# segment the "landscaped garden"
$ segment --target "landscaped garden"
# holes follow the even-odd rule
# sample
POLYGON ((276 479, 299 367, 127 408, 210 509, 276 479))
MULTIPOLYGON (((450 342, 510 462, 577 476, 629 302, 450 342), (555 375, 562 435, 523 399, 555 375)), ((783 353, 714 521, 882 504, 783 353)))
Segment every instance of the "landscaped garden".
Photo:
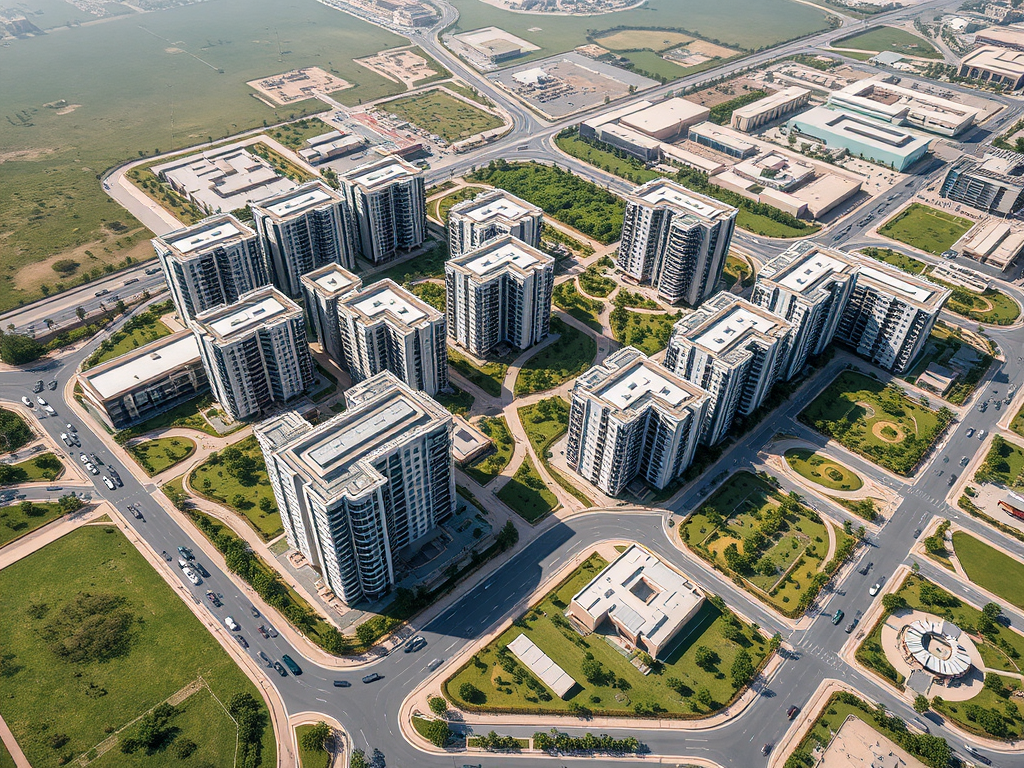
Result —
POLYGON ((165 582, 114 526, 93 525, 80 528, 0 572, 0 613, 23 631, 6 634, 2 659, 4 696, 0 698, 0 712, 34 767, 47 768, 67 764, 87 754, 96 766, 219 765, 275 766, 276 750, 267 712, 258 690, 165 582), (97 748, 111 738, 113 748, 101 755, 97 748), (172 695, 181 700, 172 705, 165 703, 172 695))
POLYGON ((529 523, 535 523, 552 511, 558 508, 559 504, 556 496, 547 486, 539 474, 529 456, 525 456, 523 462, 510 480, 495 495, 529 523))
MULTIPOLYGON (((202 415, 202 411, 212 405, 212 398, 207 394, 181 404, 163 413, 158 414, 139 425, 125 429, 115 435, 115 439, 120 443, 124 444, 133 437, 143 435, 149 432, 176 427, 194 429, 215 436, 220 435, 202 415)), ((242 428, 239 424, 236 429, 242 428)))
POLYGON ((824 455, 808 449, 795 448, 786 451, 784 457, 790 467, 803 477, 830 490, 849 491, 859 490, 863 485, 862 479, 854 472, 844 465, 824 455))
POLYGON ((489 360, 483 366, 479 366, 450 347, 448 353, 449 364, 450 368, 493 397, 501 397, 503 381, 508 368, 508 361, 489 360))
POLYGON ((299 768, 330 768, 333 759, 331 754, 326 748, 327 741, 333 739, 332 729, 325 723, 321 721, 315 724, 300 725, 296 727, 296 738, 299 748, 299 768))
POLYGON ((83 364, 83 370, 132 351, 141 346, 171 334, 171 331, 159 318, 173 309, 171 302, 167 301, 155 305, 131 318, 117 331, 101 343, 97 349, 83 364))
POLYGON ((555 285, 553 292, 553 303, 560 309, 599 332, 603 332, 603 326, 598 317, 606 305, 600 300, 588 298, 578 291, 574 282, 566 281, 555 285))
POLYGON ((921 275, 928 266, 925 262, 889 248, 869 247, 860 249, 860 252, 867 256, 886 263, 909 273, 921 275))
POLYGON ((609 316, 609 323, 614 339, 624 346, 633 346, 650 356, 666 348, 671 337, 673 326, 682 314, 638 312, 627 309, 617 294, 614 308, 609 316))
POLYGON ((659 172, 648 168, 642 161, 613 146, 596 140, 582 139, 579 135, 578 128, 574 126, 561 131, 555 138, 555 143, 558 149, 575 158, 639 185, 661 176, 659 172))
POLYGON ((1016 321, 1020 314, 1020 306, 1008 295, 996 289, 990 288, 980 293, 952 283, 948 283, 932 275, 927 275, 930 279, 951 289, 952 293, 945 306, 952 312, 977 322, 998 325, 1009 325, 1016 321))
POLYGON ((190 457, 196 451, 197 446, 194 440, 183 437, 163 437, 142 442, 129 446, 127 450, 147 474, 151 477, 161 473, 190 457))
POLYGON ((465 416, 469 413, 475 400, 472 395, 453 384, 449 383, 452 392, 447 392, 439 391, 434 395, 434 399, 441 405, 454 414, 465 416))
POLYGON ((56 479, 64 473, 64 465, 58 457, 51 452, 45 452, 32 458, 13 464, 0 464, 0 485, 12 485, 31 482, 51 481, 56 479))
POLYGON ((463 470, 481 485, 486 485, 503 470, 510 460, 514 451, 514 440, 507 426, 504 416, 481 418, 477 425, 493 442, 494 451, 470 465, 463 470))
POLYGON ((974 222, 919 203, 913 203, 878 229, 879 234, 904 243, 910 246, 937 256, 947 250, 969 230, 974 226, 974 222))
POLYGON ((597 353, 596 340, 553 315, 550 322, 550 332, 561 336, 558 340, 546 346, 530 358, 522 365, 514 386, 516 398, 550 389, 578 376, 590 368, 597 353))
POLYGON ((585 504, 588 508, 593 506, 591 499, 579 489, 577 485, 550 464, 551 446, 568 430, 570 405, 557 395, 518 409, 520 421, 536 454, 551 477, 566 491, 585 504))
POLYGON ((57 502, 36 502, 25 500, 12 505, 0 507, 0 546, 3 546, 31 532, 64 515, 81 508, 83 504, 76 496, 64 496, 57 502))
POLYGON ((32 432, 20 415, 11 410, 0 408, 0 452, 6 453, 16 451, 29 442, 32 438, 32 432))
POLYGON ((998 483, 1006 487, 1018 487, 1021 483, 1021 474, 1024 469, 1024 449, 1017 445, 1006 440, 1001 435, 994 435, 986 460, 977 468, 974 478, 977 483, 989 482, 998 483))
MULTIPOLYGON (((953 548, 960 563, 971 582, 1012 604, 1019 609, 1024 610, 1024 564, 1000 550, 963 531, 955 531, 952 536, 953 548)), ((1024 662, 1020 662, 1019 666, 1024 666, 1024 662)))
POLYGON ((656 662, 645 676, 631 662, 632 656, 597 632, 583 638, 563 615, 573 596, 598 574, 608 562, 594 553, 570 575, 449 678, 444 685, 446 695, 462 709, 530 713, 555 713, 690 718, 704 717, 728 704, 749 682, 771 652, 772 642, 731 613, 720 599, 710 598, 682 632, 663 662, 656 662), (578 683, 564 700, 556 696, 517 660, 506 646, 520 634, 524 634, 578 683))
POLYGON ((243 517, 264 540, 271 540, 283 532, 281 520, 267 474, 263 456, 255 437, 250 436, 239 442, 209 456, 207 460, 194 469, 189 478, 189 488, 205 497, 229 508, 243 517))
POLYGON ((856 540, 800 503, 794 495, 784 496, 765 479, 747 472, 738 472, 730 477, 713 495, 678 528, 682 540, 690 549, 739 582, 756 597, 787 616, 799 616, 813 601, 824 585, 852 552, 856 540))
POLYGON ((606 298, 619 285, 614 279, 607 276, 607 272, 613 267, 613 263, 608 256, 604 256, 596 262, 588 267, 578 277, 579 284, 582 291, 591 297, 606 298))
POLYGON ((422 282, 411 286, 410 290, 415 295, 436 309, 442 312, 446 312, 446 287, 442 284, 430 282, 422 282))
POLYGON ((432 218, 444 224, 447 224, 448 214, 451 208, 455 205, 466 200, 472 199, 486 190, 486 188, 480 186, 470 185, 461 187, 446 195, 430 202, 428 206, 432 218))
POLYGON ((945 406, 935 411, 912 400, 894 383, 885 384, 867 375, 853 371, 844 371, 799 415, 800 420, 835 440, 847 448, 900 475, 910 475, 954 416, 945 406))

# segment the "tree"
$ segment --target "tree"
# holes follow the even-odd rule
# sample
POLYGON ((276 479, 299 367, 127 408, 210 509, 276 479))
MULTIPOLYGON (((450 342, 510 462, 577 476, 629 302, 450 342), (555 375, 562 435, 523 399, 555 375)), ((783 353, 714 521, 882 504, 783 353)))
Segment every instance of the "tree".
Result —
POLYGON ((463 682, 459 688, 459 697, 464 701, 471 704, 482 703, 485 699, 483 692, 479 690, 476 686, 468 682, 463 682))
POLYGON ((701 687, 703 688, 698 689, 695 695, 696 701, 706 708, 710 708, 713 704, 713 698, 710 692, 707 688, 701 687))
POLYGON ((599 661, 589 658, 582 661, 581 669, 587 681, 594 685, 599 684, 605 679, 605 670, 599 661))
POLYGON ((707 671, 711 671, 719 663, 720 659, 719 655, 714 651, 706 646, 701 645, 696 648, 694 658, 694 663, 698 666, 707 671))
POLYGON ((28 335, 13 333, 7 333, 0 336, 0 360, 11 365, 21 365, 34 361, 45 353, 45 348, 28 335))
POLYGON ((316 752, 325 750, 325 743, 332 733, 330 726, 323 721, 319 721, 303 734, 300 740, 300 745, 304 750, 316 752))
POLYGON ((749 654, 746 650, 741 648, 734 659, 730 672, 734 684, 738 687, 746 684, 753 677, 755 670, 752 660, 749 654))
POLYGON ((908 604, 904 597, 895 593, 890 593, 883 596, 882 603, 885 610, 890 613, 907 608, 908 604))
POLYGON ((431 743, 438 747, 443 747, 451 737, 452 733, 447 722, 441 719, 438 719, 427 722, 425 730, 425 736, 431 743))
POLYGON ((376 640, 378 636, 376 631, 372 625, 368 622, 364 622, 356 628, 356 634, 357 638, 362 645, 368 647, 372 645, 376 640))
POLYGON ((915 698, 913 705, 915 711, 922 714, 928 711, 930 707, 929 701, 924 695, 918 694, 915 698))
POLYGON ((84 322, 86 315, 86 311, 83 306, 78 306, 75 311, 76 315, 80 321, 84 322))
POLYGON ((448 711, 448 706, 447 702, 442 696, 429 697, 428 704, 430 709, 435 715, 440 716, 444 715, 448 711))
POLYGON ((496 542, 499 548, 504 551, 514 546, 518 542, 519 536, 518 530, 510 519, 508 520, 499 532, 496 538, 496 542))
POLYGON ((356 749, 352 751, 350 759, 350 768, 369 768, 369 765, 365 758, 365 752, 361 749, 356 749))

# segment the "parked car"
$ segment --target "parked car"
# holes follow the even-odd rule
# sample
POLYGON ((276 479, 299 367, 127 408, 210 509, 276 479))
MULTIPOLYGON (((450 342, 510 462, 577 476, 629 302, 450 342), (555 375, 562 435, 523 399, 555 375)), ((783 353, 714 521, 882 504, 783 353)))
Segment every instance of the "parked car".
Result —
POLYGON ((362 681, 365 685, 376 681, 382 678, 382 675, 376 672, 373 672, 363 677, 362 681))
POLYGON ((443 662, 443 659, 433 659, 428 665, 428 670, 432 672, 439 668, 443 662))
POLYGON ((869 593, 871 596, 875 596, 880 590, 882 585, 881 582, 877 582, 870 588, 869 593))
POLYGON ((791 705, 787 711, 787 717, 789 720, 793 720, 800 710, 796 705, 791 705))
POLYGON ((834 614, 831 619, 832 625, 838 625, 842 620, 845 614, 840 608, 834 614))
MULTIPOLYGON (((102 478, 103 483, 107 486, 109 490, 115 490, 116 486, 110 478, 104 475, 102 478)), ((135 512, 136 517, 140 517, 142 516, 135 512)))
POLYGON ((194 556, 192 552, 189 548, 182 546, 178 546, 177 549, 180 555, 185 559, 189 561, 194 560, 194 556))
POLYGON ((234 636, 238 642, 243 648, 247 649, 249 648, 249 644, 241 634, 238 634, 234 636))
POLYGON ((192 583, 197 586, 202 583, 201 577, 190 567, 184 567, 183 572, 186 577, 192 583))
POLYGON ((232 631, 232 632, 236 632, 240 630, 240 625, 230 616, 224 617, 224 622, 228 629, 232 631))
POLYGON ((293 675, 299 675, 303 672, 301 669, 289 655, 285 654, 281 659, 284 664, 293 675))

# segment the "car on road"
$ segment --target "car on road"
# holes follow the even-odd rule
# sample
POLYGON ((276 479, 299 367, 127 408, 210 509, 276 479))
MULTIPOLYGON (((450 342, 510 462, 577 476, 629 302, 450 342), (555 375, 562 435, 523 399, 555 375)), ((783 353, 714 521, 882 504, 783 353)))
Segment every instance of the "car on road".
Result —
POLYGON ((108 470, 111 477, 117 484, 119 487, 123 487, 124 484, 116 470, 112 467, 108 467, 108 470))
POLYGON ((162 269, 159 267, 156 267, 145 270, 145 274, 147 275, 151 275, 159 273, 162 269))
POLYGON ((90 456, 91 459, 95 464, 103 466, 105 464, 100 459, 95 453, 91 453, 90 456))
POLYGON ((273 668, 283 677, 287 676, 287 672, 282 665, 277 661, 273 661, 273 668))
POLYGON ((179 553, 185 560, 190 561, 194 560, 194 556, 192 552, 189 548, 182 546, 178 546, 177 549, 179 553))
POLYGON ((190 567, 186 567, 182 569, 184 574, 188 580, 192 583, 197 586, 202 583, 202 580, 198 573, 197 573, 190 567))
POLYGON ((60 437, 67 447, 72 447, 73 443, 71 439, 67 433, 61 433, 60 437))
POLYGON ((260 613, 258 609, 254 606, 250 606, 250 611, 254 618, 259 618, 261 614, 260 613))
POLYGON ((842 620, 845 614, 843 610, 839 609, 832 615, 831 621, 833 625, 838 625, 842 620))
POLYGON ((362 681, 365 685, 376 681, 382 678, 382 675, 376 672, 373 672, 363 677, 362 681))
POLYGON ((69 423, 65 425, 67 426, 66 427, 69 432, 73 433, 78 432, 76 428, 73 424, 69 423))
POLYGON ((867 575, 870 570, 873 566, 873 562, 868 562, 859 569, 859 573, 862 575, 867 575))
POLYGON ((965 467, 969 463, 969 459, 967 456, 963 456, 960 461, 960 465, 965 467))
POLYGON ((209 578, 210 574, 204 566, 197 562, 193 562, 193 567, 205 578, 209 578))
POLYGON ((33 392, 36 393, 42 392, 45 386, 43 380, 38 380, 33 387, 33 392))
POLYGON ((129 279, 124 281, 123 285, 125 285, 125 286, 139 282, 139 278, 131 278, 129 279))
POLYGON ((916 539, 920 536, 922 532, 920 528, 917 528, 913 533, 913 538, 916 539))
POLYGON ((47 485, 46 490, 51 492, 64 490, 62 486, 48 486, 47 485))
POLYGON ((266 627, 269 634, 271 638, 278 638, 278 633, 273 626, 268 624, 266 627))
POLYGON ((846 626, 845 631, 846 634, 851 634, 854 630, 859 622, 859 619, 855 618, 846 626))
MULTIPOLYGON (((116 486, 110 478, 104 475, 102 478, 103 483, 107 486, 109 490, 115 490, 116 486)), ((136 515, 137 517, 141 517, 141 515, 136 515)))
POLYGON ((969 428, 966 433, 966 437, 970 438, 973 437, 973 436, 975 432, 974 428, 969 428))
POLYGON ((765 743, 761 749, 761 754, 767 756, 771 751, 772 747, 772 743, 765 743))
POLYGON ((877 582, 870 588, 869 593, 872 597, 873 596, 877 595, 880 590, 882 585, 881 582, 877 582))
POLYGON ((270 636, 266 629, 266 627, 260 624, 257 629, 260 634, 265 638, 269 638, 270 636))
POLYGON ((27 396, 23 396, 21 399, 24 405, 29 408, 34 408, 34 404, 32 402, 27 396))
POLYGON ((249 648, 249 644, 241 634, 238 634, 234 637, 243 648, 247 649, 249 648))
POLYGON ((46 385, 49 390, 53 391, 57 389, 58 383, 56 379, 54 379, 49 382, 46 385))
POLYGON ((302 670, 288 654, 282 656, 281 660, 291 673, 296 676, 301 674, 302 670))
POLYGON ((800 710, 796 705, 791 705, 787 711, 787 717, 789 720, 793 720, 800 710))
POLYGON ((428 670, 432 672, 436 670, 443 663, 443 659, 433 659, 428 665, 428 670))
POLYGON ((951 486, 955 483, 959 475, 955 474, 951 474, 948 480, 948 485, 951 486))
POLYGON ((257 656, 269 666, 271 665, 269 658, 263 651, 259 651, 257 656))
POLYGON ((213 605, 217 607, 221 607, 222 603, 215 593, 211 589, 206 592, 206 597, 210 600, 213 605))
POLYGON ((418 635, 409 640, 404 649, 405 653, 415 652, 426 645, 427 641, 421 636, 418 635))
POLYGON ((346 680, 333 680, 334 687, 351 687, 351 683, 346 680))
POLYGON ((88 457, 83 453, 81 453, 79 457, 81 462, 84 464, 88 463, 89 461, 88 457))
POLYGON ((224 618, 225 625, 233 632, 237 632, 242 628, 237 623, 231 616, 228 616, 224 618))
POLYGON ((94 293, 94 296, 98 297, 106 295, 110 292, 109 291, 108 289, 103 289, 94 293))
POLYGON ((981 430, 978 432, 978 436, 979 440, 983 440, 986 434, 987 434, 985 430, 981 430))
POLYGON ((99 469, 91 462, 87 462, 85 466, 90 473, 94 475, 99 475, 99 469))
POLYGON ((965 751, 974 758, 986 765, 990 765, 992 761, 978 750, 969 744, 964 744, 965 751))

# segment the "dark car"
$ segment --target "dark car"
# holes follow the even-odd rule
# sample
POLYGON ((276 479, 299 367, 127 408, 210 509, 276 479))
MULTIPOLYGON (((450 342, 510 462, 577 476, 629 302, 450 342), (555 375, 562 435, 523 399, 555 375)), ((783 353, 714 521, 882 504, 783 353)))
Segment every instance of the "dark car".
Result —
POLYGON ((379 673, 373 672, 363 677, 362 681, 365 685, 376 681, 383 677, 379 673))
POLYGON ((190 561, 194 561, 194 555, 190 549, 186 547, 182 546, 178 546, 177 549, 179 553, 185 560, 190 561))
POLYGON ((772 744, 766 742, 761 749, 762 755, 767 755, 771 752, 772 744))
POLYGON ((119 487, 123 487, 123 482, 120 477, 116 470, 111 467, 108 467, 108 471, 111 478, 116 482, 119 487))
POLYGON ((834 614, 831 619, 832 625, 838 625, 842 620, 845 614, 842 609, 838 609, 834 614))
POLYGON ((250 606, 250 609, 251 613, 255 618, 259 618, 261 614, 260 613, 258 609, 254 606, 250 606))
POLYGON ((262 625, 258 625, 258 632, 265 638, 269 638, 270 636, 266 629, 266 627, 262 625))
POLYGON ((279 661, 273 662, 273 667, 282 677, 287 676, 287 672, 279 661))
POLYGON ((981 753, 976 748, 966 743, 964 746, 966 752, 973 758, 981 762, 986 765, 989 765, 993 762, 989 758, 981 753))
POLYGON ((917 528, 913 533, 913 538, 916 539, 920 536, 922 532, 920 528, 917 528))
POLYGON ((200 573, 203 578, 209 578, 210 574, 204 566, 198 562, 194 562, 193 567, 200 573))
POLYGON ((787 717, 789 720, 793 720, 800 710, 796 705, 791 705, 787 711, 787 717))
POLYGON ((346 680, 334 680, 334 687, 341 687, 346 688, 351 686, 350 682, 346 680))
POLYGON ((846 634, 851 634, 856 627, 859 622, 859 619, 854 619, 846 626, 845 630, 846 634))
POLYGON ((282 661, 291 673, 296 676, 302 673, 301 669, 290 656, 286 655, 282 655, 282 661))
POLYGON ((44 388, 44 382, 39 379, 33 387, 33 392, 36 393, 42 392, 44 388))
POLYGON ((267 631, 271 638, 278 638, 278 633, 273 626, 268 624, 267 627, 267 631))
POLYGON ((244 636, 240 635, 235 635, 236 639, 243 648, 248 649, 249 645, 244 636))

